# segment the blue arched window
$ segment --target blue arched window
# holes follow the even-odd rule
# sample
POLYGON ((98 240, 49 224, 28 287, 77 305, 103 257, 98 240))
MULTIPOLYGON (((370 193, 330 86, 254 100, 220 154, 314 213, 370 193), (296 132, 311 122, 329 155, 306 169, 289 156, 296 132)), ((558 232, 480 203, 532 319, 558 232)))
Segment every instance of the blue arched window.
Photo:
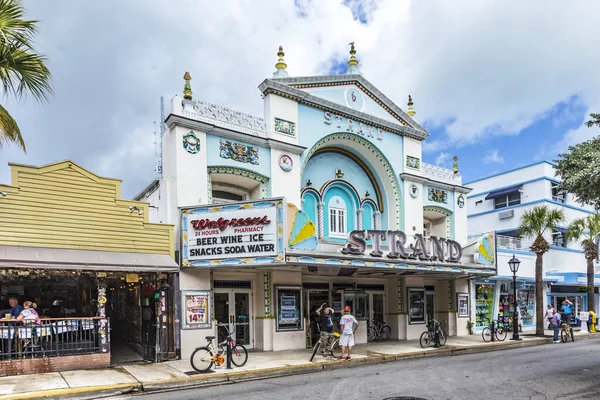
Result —
POLYGON ((339 196, 335 196, 330 199, 328 204, 329 216, 329 236, 332 237, 346 238, 347 234, 347 218, 348 212, 346 204, 344 200, 339 196))

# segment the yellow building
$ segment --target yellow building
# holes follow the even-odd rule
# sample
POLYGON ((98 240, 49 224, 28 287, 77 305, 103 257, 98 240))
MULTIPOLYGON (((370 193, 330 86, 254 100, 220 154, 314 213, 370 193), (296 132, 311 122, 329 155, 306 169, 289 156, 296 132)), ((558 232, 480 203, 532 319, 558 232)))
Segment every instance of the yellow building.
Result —
MULTIPOLYGON (((4 318, 14 307, 15 297, 22 305, 26 300, 36 303, 42 326, 32 331, 19 332, 20 326, 0 320, 0 332, 4 340, 0 348, 0 376, 8 374, 1 365, 8 361, 14 366, 19 351, 43 352, 42 356, 67 353, 60 345, 74 340, 83 342, 86 335, 89 356, 105 355, 100 364, 110 363, 111 345, 114 354, 129 354, 131 359, 138 357, 154 360, 174 357, 174 333, 172 284, 179 267, 174 260, 174 226, 148 222, 149 207, 147 203, 121 199, 121 180, 96 176, 70 160, 39 167, 11 164, 12 180, 11 185, 0 185, 0 309, 4 318), (30 342, 36 343, 32 349, 24 348, 28 336, 34 336, 30 342), (156 329, 157 316, 163 325, 156 329), (70 333, 73 338, 67 340, 64 333, 70 333)), ((84 365, 89 363, 80 351, 74 358, 71 368, 79 367, 78 357, 84 365)), ((20 372, 38 372, 28 363, 20 372)))

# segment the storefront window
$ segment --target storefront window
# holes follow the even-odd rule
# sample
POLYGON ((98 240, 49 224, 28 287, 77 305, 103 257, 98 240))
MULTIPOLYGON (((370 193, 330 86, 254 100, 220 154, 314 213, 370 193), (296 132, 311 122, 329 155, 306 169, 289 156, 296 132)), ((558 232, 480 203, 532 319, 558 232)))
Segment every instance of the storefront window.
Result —
POLYGON ((494 290, 494 286, 490 284, 476 284, 476 328, 483 328, 490 325, 492 321, 493 313, 494 290))
POLYGON ((287 287, 279 286, 275 288, 276 295, 277 331, 303 330, 302 306, 302 291, 300 287, 287 287))
POLYGON ((425 289, 408 289, 409 319, 409 323, 412 324, 425 323, 425 289))
POLYGON ((517 303, 519 306, 520 313, 522 326, 526 327, 535 325, 534 317, 535 313, 535 285, 525 285, 522 289, 517 286, 517 303))

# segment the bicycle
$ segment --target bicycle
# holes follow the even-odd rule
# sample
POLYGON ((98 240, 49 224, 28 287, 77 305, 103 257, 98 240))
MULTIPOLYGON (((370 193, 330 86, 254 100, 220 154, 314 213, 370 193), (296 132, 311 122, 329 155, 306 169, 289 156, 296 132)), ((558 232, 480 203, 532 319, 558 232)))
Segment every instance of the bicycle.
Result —
POLYGON ((332 357, 336 359, 341 355, 341 349, 339 345, 339 339, 341 335, 337 332, 334 332, 330 335, 332 336, 331 340, 327 335, 321 335, 319 339, 313 347, 313 352, 310 361, 312 362, 316 354, 324 344, 324 352, 331 354, 332 357), (327 343, 323 344, 322 342, 324 338, 327 338, 327 343))
POLYGON ((212 341, 217 337, 213 336, 206 336, 207 346, 197 347, 192 353, 190 360, 191 365, 194 370, 201 373, 209 371, 214 365, 219 366, 225 362, 225 358, 224 356, 227 352, 227 344, 229 343, 231 347, 231 361, 235 366, 240 367, 244 366, 246 364, 248 357, 248 353, 244 345, 236 344, 232 337, 233 333, 230 333, 226 327, 225 329, 227 333, 225 340, 217 344, 217 349, 212 341))
POLYGON ((373 320, 371 324, 368 326, 367 335, 368 341, 381 340, 386 340, 390 339, 391 335, 391 328, 387 325, 382 322, 377 321, 373 320))
POLYGON ((482 337, 484 342, 490 342, 492 338, 493 333, 498 341, 504 341, 507 336, 507 331, 503 325, 499 325, 495 319, 491 325, 484 328, 482 332, 482 337))
POLYGON ((422 333, 419 341, 422 348, 431 347, 431 346, 440 347, 445 345, 447 340, 447 334, 443 331, 439 322, 433 319, 428 322, 426 331, 422 333))
POLYGON ((573 343, 574 341, 574 333, 572 327, 567 323, 562 323, 561 328, 562 326, 561 333, 561 339, 562 343, 566 343, 568 341, 569 337, 573 343))

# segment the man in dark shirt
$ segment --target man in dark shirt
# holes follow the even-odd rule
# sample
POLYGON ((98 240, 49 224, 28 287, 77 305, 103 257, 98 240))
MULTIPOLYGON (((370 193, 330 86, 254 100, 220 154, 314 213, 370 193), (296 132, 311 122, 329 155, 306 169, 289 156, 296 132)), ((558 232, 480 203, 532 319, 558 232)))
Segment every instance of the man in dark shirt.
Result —
POLYGON ((15 319, 20 315, 24 308, 20 305, 18 299, 13 296, 9 298, 9 304, 11 308, 10 307, 9 313, 13 319, 15 319))
POLYGON ((327 303, 323 303, 320 308, 315 311, 320 318, 321 343, 321 354, 325 357, 325 350, 331 339, 334 328, 333 321, 332 319, 334 310, 327 305, 327 303))

